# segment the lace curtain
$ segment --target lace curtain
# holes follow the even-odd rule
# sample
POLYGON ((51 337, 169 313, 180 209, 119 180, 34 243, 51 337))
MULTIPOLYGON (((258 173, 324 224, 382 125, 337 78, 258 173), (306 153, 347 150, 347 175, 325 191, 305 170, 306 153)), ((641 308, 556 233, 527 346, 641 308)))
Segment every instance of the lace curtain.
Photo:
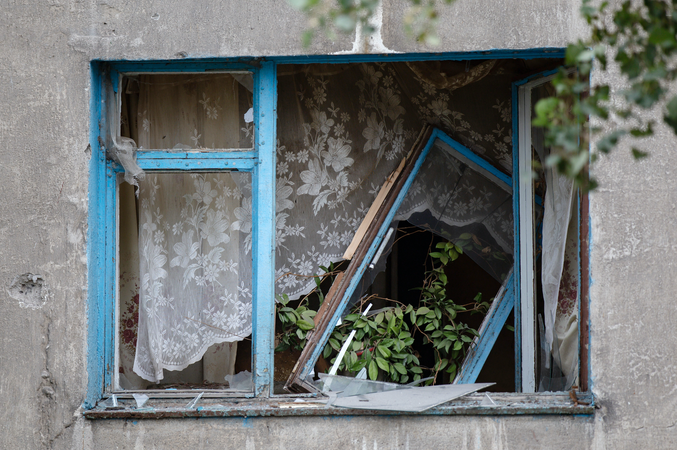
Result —
MULTIPOLYGON (((279 103, 278 126, 276 291, 295 299, 316 287, 311 275, 322 273, 321 267, 339 261, 386 177, 392 172, 409 150, 423 123, 432 123, 507 173, 511 171, 510 85, 501 74, 505 68, 499 68, 492 61, 472 64, 406 63, 311 66, 282 66, 278 77, 279 103), (455 73, 453 77, 442 76, 442 72, 455 73)), ((509 255, 508 267, 512 259, 512 214, 509 193, 497 191, 486 178, 468 173, 463 177, 456 177, 461 165, 440 154, 441 161, 430 162, 412 191, 415 195, 408 200, 399 218, 404 219, 423 211, 431 211, 456 228, 478 224, 497 250, 509 255), (450 201, 448 205, 438 203, 443 196, 450 201), (447 166, 453 173, 445 173, 447 166)), ((498 279, 503 270, 494 270, 498 279)))
POLYGON ((249 173, 225 173, 195 174, 172 173, 148 175, 139 185, 140 214, 139 245, 140 272, 141 276, 139 327, 134 372, 151 381, 163 380, 163 370, 180 370, 201 359, 207 348, 216 343, 238 341, 251 334, 251 255, 245 252, 245 236, 240 231, 241 222, 237 220, 237 215, 244 216, 242 205, 251 199, 251 186, 249 173))
MULTIPOLYGON (((132 385, 143 384, 136 375, 151 382, 159 382, 165 378, 164 370, 179 371, 202 359, 208 348, 213 347, 206 357, 201 368, 202 376, 186 375, 196 381, 224 382, 223 377, 233 371, 235 348, 230 345, 214 345, 242 340, 251 333, 251 177, 249 173, 221 172, 217 173, 150 173, 138 184, 138 253, 131 255, 130 261, 138 264, 138 278, 129 280, 131 270, 124 270, 125 286, 134 285, 138 288, 138 303, 128 301, 122 313, 135 309, 139 323, 124 319, 123 337, 136 326, 133 371, 124 370, 126 381, 132 385)), ((143 148, 184 150, 189 149, 252 147, 252 127, 243 119, 251 105, 251 96, 238 80, 229 75, 149 75, 126 81, 125 91, 138 94, 130 104, 136 110, 126 109, 126 130, 143 148)), ((128 243, 135 240, 126 225, 127 238, 128 243)), ((122 357, 123 369, 128 368, 129 358, 122 357)), ((126 212, 130 213, 129 193, 126 202, 126 212)))
POLYGON ((484 170, 459 157, 446 143, 437 140, 398 211, 395 219, 409 222, 454 242, 461 242, 468 256, 497 280, 502 282, 512 266, 513 236, 512 187, 506 186, 484 170))
MULTIPOLYGON (((276 212, 276 292, 294 298, 308 293, 315 285, 312 276, 342 256, 382 184, 410 148, 423 123, 431 123, 509 175, 512 170, 510 84, 513 79, 537 70, 518 61, 487 62, 391 63, 282 66, 278 67, 278 122, 276 212)), ((177 370, 198 359, 209 343, 239 340, 250 332, 248 280, 251 257, 251 200, 248 181, 226 174, 150 175, 139 191, 138 258, 142 278, 135 279, 133 269, 121 271, 121 341, 128 354, 120 357, 124 373, 129 374, 129 348, 137 348, 135 368, 148 380, 159 380, 164 369, 177 370), (168 318, 153 325, 160 303, 168 318), (196 289, 186 296, 180 293, 183 289, 196 289), (221 269, 216 276, 210 265, 221 269), (133 300, 140 285, 139 301, 133 300), (139 323, 133 321, 138 311, 139 323), (231 329, 229 323, 241 324, 231 329)), ((245 118, 251 105, 251 81, 224 74, 139 76, 122 86, 128 100, 122 114, 124 136, 133 137, 142 148, 176 149, 247 148, 252 146, 253 124, 245 118)), ((510 194, 471 170, 441 152, 424 172, 399 216, 413 221, 427 212, 458 232, 469 230, 491 245, 490 253, 505 255, 505 261, 493 261, 493 275, 499 279, 512 260, 512 214, 510 194)), ((476 257, 487 259, 481 251, 476 257)))

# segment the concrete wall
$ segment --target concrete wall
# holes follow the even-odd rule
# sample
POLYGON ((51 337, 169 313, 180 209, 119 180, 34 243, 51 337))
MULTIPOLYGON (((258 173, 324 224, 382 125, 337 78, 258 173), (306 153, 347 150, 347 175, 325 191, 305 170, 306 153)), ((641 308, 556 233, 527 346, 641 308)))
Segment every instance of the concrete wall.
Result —
MULTIPOLYGON (((80 413, 86 386, 86 286, 89 104, 89 61, 93 59, 163 59, 216 56, 283 55, 348 51, 430 51, 406 38, 400 26, 405 0, 389 0, 383 12, 381 40, 354 42, 352 35, 332 42, 318 38, 310 49, 302 49, 299 38, 305 20, 281 0, 215 1, 194 2, 138 0, 2 0, 0 22, 0 334, 0 448, 312 448, 320 445, 327 448, 669 448, 677 445, 677 365, 674 251, 677 245, 677 179, 672 172, 677 165, 674 136, 663 129, 646 145, 653 157, 634 164, 625 148, 598 163, 594 171, 602 186, 590 197, 592 222, 591 350, 594 393, 600 408, 593 417, 459 417, 339 419, 289 418, 116 421, 86 421, 80 413), (15 280, 31 289, 13 289, 15 280)), ((510 0, 487 2, 460 1, 443 11, 440 52, 560 46, 586 31, 577 13, 578 0, 510 0)))

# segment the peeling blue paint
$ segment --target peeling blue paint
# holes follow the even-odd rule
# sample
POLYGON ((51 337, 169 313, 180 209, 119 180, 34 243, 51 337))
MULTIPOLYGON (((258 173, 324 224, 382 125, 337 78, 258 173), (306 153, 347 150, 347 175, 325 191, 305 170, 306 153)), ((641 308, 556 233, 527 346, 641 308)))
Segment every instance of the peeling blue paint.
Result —
POLYGON ((257 397, 273 396, 274 346, 275 308, 274 291, 275 247, 276 138, 277 108, 277 80, 275 63, 263 62, 260 70, 254 73, 254 85, 255 147, 259 155, 259 163, 254 167, 252 181, 253 191, 252 208, 253 223, 252 234, 253 276, 252 349, 252 369, 254 385, 254 392, 257 397))
POLYGON ((253 419, 248 417, 244 417, 242 420, 242 426, 245 428, 254 428, 254 421, 253 419))
POLYGON ((87 333, 88 351, 87 355, 88 371, 87 391, 84 403, 84 407, 88 409, 93 407, 101 396, 104 382, 104 348, 103 335, 98 332, 104 328, 104 317, 100 308, 100 300, 103 296, 105 288, 103 270, 105 255, 102 251, 105 245, 105 241, 101 226, 105 221, 105 201, 102 195, 105 188, 105 161, 98 141, 102 107, 101 82, 101 73, 100 66, 96 63, 92 63, 90 67, 90 131, 89 142, 91 149, 91 154, 89 167, 88 224, 88 243, 87 250, 88 272, 88 297, 86 306, 88 318, 88 328, 87 333))

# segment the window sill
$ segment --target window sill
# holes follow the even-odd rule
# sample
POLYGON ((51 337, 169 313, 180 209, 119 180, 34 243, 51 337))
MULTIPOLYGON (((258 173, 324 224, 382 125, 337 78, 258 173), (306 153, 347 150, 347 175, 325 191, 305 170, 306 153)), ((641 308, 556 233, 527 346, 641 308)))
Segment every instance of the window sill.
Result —
POLYGON ((579 403, 575 404, 568 392, 527 394, 515 393, 488 393, 496 406, 481 406, 486 393, 477 393, 469 395, 419 413, 352 409, 328 406, 302 398, 296 403, 293 398, 255 399, 201 399, 196 408, 186 409, 186 400, 166 399, 152 399, 147 402, 152 405, 141 408, 133 407, 134 401, 120 400, 118 409, 102 406, 83 412, 87 419, 142 419, 220 417, 278 417, 301 416, 357 416, 376 415, 380 416, 423 415, 444 416, 469 415, 593 415, 595 407, 591 393, 577 393, 579 403))

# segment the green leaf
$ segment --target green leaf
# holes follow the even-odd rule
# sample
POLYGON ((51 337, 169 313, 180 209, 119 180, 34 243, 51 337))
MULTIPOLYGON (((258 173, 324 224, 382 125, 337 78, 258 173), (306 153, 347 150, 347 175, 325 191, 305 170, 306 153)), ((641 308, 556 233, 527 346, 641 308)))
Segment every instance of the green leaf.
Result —
POLYGON ((297 315, 292 311, 293 312, 289 312, 285 313, 285 315, 290 323, 296 323, 297 319, 297 315))
POLYGON ((368 372, 369 378, 373 381, 377 380, 378 374, 378 369, 377 365, 373 359, 369 364, 368 367, 368 372))
POLYGON ((398 362, 399 363, 392 364, 396 371, 403 375, 406 375, 407 371, 403 364, 402 364, 398 362))
POLYGON ((377 351, 385 358, 389 358, 391 355, 391 351, 386 347, 382 345, 378 345, 377 347, 377 351))
POLYGON ((653 44, 658 45, 664 48, 670 48, 674 47, 677 43, 675 37, 674 32, 668 29, 659 27, 654 27, 651 31, 648 38, 648 41, 653 44))
POLYGON ((311 318, 307 320, 305 319, 301 319, 296 322, 296 325, 302 330, 307 331, 311 330, 315 327, 314 323, 311 318))
POLYGON ((351 351, 349 354, 349 356, 350 364, 353 365, 358 362, 358 357, 356 353, 357 352, 351 351))
POLYGON ((463 342, 459 340, 460 341, 456 341, 454 345, 453 350, 458 351, 456 350, 460 350, 463 346, 463 342))
POLYGON ((444 341, 444 351, 448 353, 451 345, 453 341, 447 340, 444 341))
POLYGON ((307 309, 301 313, 302 318, 306 319, 307 320, 312 321, 315 316, 317 312, 313 310, 307 309))
MULTIPOLYGON (((388 362, 384 359, 380 357, 377 356, 375 359, 376 363, 378 366, 378 367, 387 372, 388 372, 390 368, 388 362)), ((374 362, 373 359, 372 362, 374 362)))
POLYGON ((421 307, 417 310, 416 315, 423 315, 428 314, 429 310, 430 311, 427 307, 423 306, 425 307, 421 307))

